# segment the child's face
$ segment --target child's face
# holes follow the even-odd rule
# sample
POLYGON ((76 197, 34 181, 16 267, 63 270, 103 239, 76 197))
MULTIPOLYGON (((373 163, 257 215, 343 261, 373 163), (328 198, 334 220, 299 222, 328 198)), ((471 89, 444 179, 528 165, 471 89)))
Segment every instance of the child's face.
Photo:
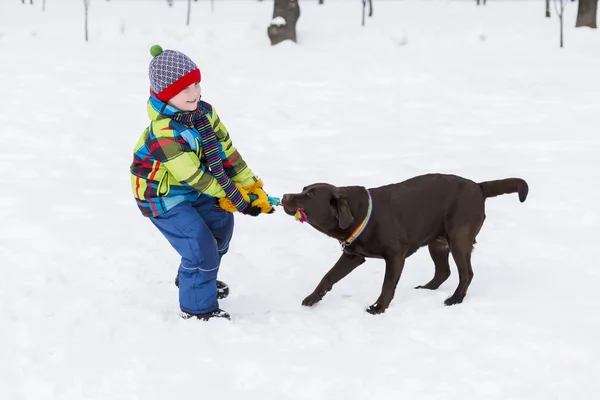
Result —
POLYGON ((193 111, 197 108, 197 104, 201 91, 200 83, 194 83, 183 90, 178 94, 168 101, 168 104, 182 111, 193 111))

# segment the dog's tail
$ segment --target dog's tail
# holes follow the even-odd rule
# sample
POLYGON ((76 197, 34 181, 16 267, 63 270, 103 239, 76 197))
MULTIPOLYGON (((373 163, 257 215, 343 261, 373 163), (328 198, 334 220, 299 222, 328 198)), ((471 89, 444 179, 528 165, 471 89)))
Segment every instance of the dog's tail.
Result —
POLYGON ((512 193, 518 193, 520 202, 524 202, 526 200, 529 190, 528 185, 525 180, 518 178, 508 178, 506 179, 481 182, 477 185, 479 185, 486 199, 487 198, 512 193))

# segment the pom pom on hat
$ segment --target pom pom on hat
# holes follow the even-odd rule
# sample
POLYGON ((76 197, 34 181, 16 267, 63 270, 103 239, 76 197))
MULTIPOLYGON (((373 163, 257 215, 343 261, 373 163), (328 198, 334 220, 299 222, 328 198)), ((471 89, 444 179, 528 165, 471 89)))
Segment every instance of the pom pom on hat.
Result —
POLYGON ((159 45, 154 45, 150 48, 150 52, 153 57, 155 57, 161 54, 163 51, 162 47, 159 45))
POLYGON ((150 63, 149 70, 149 76, 151 87, 157 98, 165 102, 168 101, 190 85, 201 81, 201 76, 199 68, 189 57, 182 53, 174 50, 165 50, 159 45, 153 45, 150 49, 150 53, 153 58, 150 63))

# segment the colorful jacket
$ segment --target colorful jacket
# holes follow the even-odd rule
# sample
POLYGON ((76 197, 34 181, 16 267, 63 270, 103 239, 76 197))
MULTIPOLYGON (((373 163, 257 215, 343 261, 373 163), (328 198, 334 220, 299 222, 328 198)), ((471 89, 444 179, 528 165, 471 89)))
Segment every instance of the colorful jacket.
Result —
MULTIPOLYGON (((150 217, 160 215, 183 201, 195 201, 202 194, 218 198, 225 197, 225 193, 206 165, 201 145, 201 137, 197 130, 183 125, 168 117, 180 111, 151 95, 147 104, 148 115, 151 121, 136 144, 134 150, 133 161, 130 167, 132 191, 138 206, 144 216, 150 217)), ((229 134, 213 107, 204 101, 199 101, 199 106, 208 117, 218 140, 219 149, 225 172, 233 181, 245 187, 255 183, 258 179, 247 165, 233 144, 229 134)))

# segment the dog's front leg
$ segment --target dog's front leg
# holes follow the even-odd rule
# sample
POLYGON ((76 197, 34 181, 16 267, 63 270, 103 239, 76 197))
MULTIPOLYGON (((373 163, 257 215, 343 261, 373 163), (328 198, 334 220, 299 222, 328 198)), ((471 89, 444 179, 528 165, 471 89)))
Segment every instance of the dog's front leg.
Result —
POLYGON ((342 279, 360 265, 365 262, 365 258, 361 256, 347 254, 344 251, 336 263, 325 275, 312 293, 303 300, 302 305, 307 306, 311 306, 319 302, 327 292, 331 290, 333 285, 342 279))
POLYGON ((374 315, 383 313, 388 307, 392 300, 405 263, 405 253, 401 253, 385 259, 386 263, 386 269, 381 293, 376 302, 367 308, 367 312, 374 315))

